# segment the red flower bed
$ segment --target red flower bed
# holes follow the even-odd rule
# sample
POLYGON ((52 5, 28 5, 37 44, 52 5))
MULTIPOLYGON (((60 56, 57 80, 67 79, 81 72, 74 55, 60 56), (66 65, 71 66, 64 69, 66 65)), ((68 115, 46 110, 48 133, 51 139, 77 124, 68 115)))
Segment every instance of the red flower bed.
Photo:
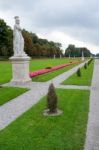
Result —
POLYGON ((36 76, 44 74, 50 72, 58 70, 65 67, 69 66, 73 64, 77 64, 79 62, 71 62, 67 64, 63 64, 50 68, 52 69, 43 69, 32 72, 29 73, 31 74, 29 74, 32 79, 32 77, 36 77, 36 76))

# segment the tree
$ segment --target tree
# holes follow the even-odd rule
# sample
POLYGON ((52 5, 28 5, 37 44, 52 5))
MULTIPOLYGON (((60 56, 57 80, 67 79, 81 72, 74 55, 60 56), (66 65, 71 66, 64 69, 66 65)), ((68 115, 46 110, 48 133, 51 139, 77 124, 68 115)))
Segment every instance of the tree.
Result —
POLYGON ((30 56, 34 55, 32 53, 33 46, 32 37, 30 33, 24 29, 23 29, 22 33, 24 38, 24 44, 25 42, 24 48, 25 52, 30 56))
POLYGON ((68 57, 69 57, 69 55, 72 57, 76 56, 77 57, 81 57, 82 55, 82 50, 84 53, 84 57, 90 57, 91 53, 90 50, 86 49, 88 48, 82 47, 74 47, 76 46, 71 44, 66 48, 65 52, 65 56, 68 57))
POLYGON ((13 47, 12 49, 13 45, 12 47, 13 41, 13 39, 12 41, 13 37, 13 34, 12 29, 8 26, 7 25, 2 18, 1 20, 0 18, 0 56, 11 56, 13 53, 13 47))
MULTIPOLYGON (((23 28, 22 32, 24 39, 25 42, 24 49, 27 54, 32 57, 53 57, 54 53, 56 56, 60 56, 61 53, 62 55, 61 45, 60 43, 56 43, 52 41, 48 41, 47 39, 42 39, 38 37, 35 33, 29 32, 24 29, 23 28)), ((12 55, 13 53, 13 30, 3 21, 5 20, 0 19, 0 56, 6 56, 8 57, 12 55)))

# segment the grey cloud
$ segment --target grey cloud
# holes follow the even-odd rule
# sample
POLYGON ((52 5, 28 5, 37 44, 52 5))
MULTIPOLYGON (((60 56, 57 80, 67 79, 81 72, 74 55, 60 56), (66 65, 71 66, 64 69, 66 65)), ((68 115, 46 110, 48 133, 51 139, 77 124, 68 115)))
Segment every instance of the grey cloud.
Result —
POLYGON ((82 42, 86 42, 84 43, 88 42, 92 44, 96 44, 94 45, 99 46, 99 29, 89 29, 91 28, 87 29, 87 28, 73 27, 74 28, 66 27, 68 28, 63 28, 65 29, 61 31, 64 32, 71 36, 73 36, 77 41, 78 39, 81 40, 82 42))
MULTIPOLYGON (((51 0, 48 4, 45 0, 44 2, 46 3, 41 3, 41 5, 39 4, 37 9, 35 10, 36 12, 36 18, 37 16, 35 23, 36 25, 48 27, 54 26, 55 27, 60 26, 78 26, 91 28, 96 27, 98 27, 99 23, 99 11, 92 11, 95 9, 95 5, 93 8, 93 3, 88 3, 84 0, 78 3, 78 0, 75 1, 74 6, 73 3, 70 1, 69 0, 67 4, 65 0, 61 0, 61 3, 60 3, 55 0, 53 6, 53 1, 51 6, 51 0), (37 10, 40 9, 40 11, 37 10)), ((99 3, 99 1, 97 5, 96 3, 96 8, 99 3)))
POLYGON ((79 0, 74 1, 74 3, 70 0, 71 1, 62 0, 57 2, 56 0, 54 2, 54 3, 50 0, 50 2, 44 0, 44 3, 40 3, 38 6, 38 9, 42 10, 38 12, 36 8, 35 11, 36 13, 35 26, 38 26, 38 28, 46 28, 55 30, 59 30, 69 34, 70 35, 80 40, 81 40, 93 43, 94 44, 99 45, 99 39, 98 41, 99 33, 99 10, 98 5, 99 7, 99 1, 97 0, 92 0, 88 1, 82 0, 77 1, 79 0), (43 9, 40 9, 41 8, 43 9))
POLYGON ((21 0, 0 0, 0 11, 5 12, 9 10, 12 14, 13 16, 13 12, 24 17, 25 25, 26 28, 29 29, 34 32, 38 30, 39 31, 44 31, 44 29, 47 31, 54 30, 61 31, 74 37, 79 40, 81 40, 93 43, 94 44, 99 45, 98 43, 99 27, 99 1, 97 0, 50 0, 27 0, 29 1, 21 0))

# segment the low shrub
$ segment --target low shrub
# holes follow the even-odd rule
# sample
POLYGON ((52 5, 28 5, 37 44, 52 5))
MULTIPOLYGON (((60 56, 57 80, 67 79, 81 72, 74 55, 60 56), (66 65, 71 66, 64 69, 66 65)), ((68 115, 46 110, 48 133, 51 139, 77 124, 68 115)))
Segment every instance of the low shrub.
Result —
POLYGON ((57 100, 58 100, 55 90, 53 83, 51 83, 48 90, 47 101, 47 108, 49 109, 49 113, 56 113, 57 111, 57 100))
POLYGON ((44 69, 51 69, 53 67, 47 67, 44 69))
POLYGON ((78 77, 81 77, 81 71, 79 67, 76 73, 78 77))
POLYGON ((93 58, 92 58, 88 61, 88 65, 90 65, 93 60, 93 58))
POLYGON ((87 68, 87 64, 85 62, 84 67, 86 70, 87 68))

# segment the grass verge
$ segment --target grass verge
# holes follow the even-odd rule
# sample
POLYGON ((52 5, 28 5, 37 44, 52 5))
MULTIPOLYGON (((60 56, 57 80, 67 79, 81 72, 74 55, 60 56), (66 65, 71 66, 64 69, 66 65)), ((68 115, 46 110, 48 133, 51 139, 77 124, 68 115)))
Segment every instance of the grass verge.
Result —
POLYGON ((84 67, 81 68, 81 77, 78 77, 76 73, 75 73, 66 80, 63 82, 62 83, 62 84, 67 85, 86 85, 90 86, 91 84, 93 72, 94 65, 94 61, 86 68, 88 69, 84 69, 84 67))
POLYGON ((63 114, 61 116, 53 117, 47 117, 43 116, 43 111, 45 107, 46 100, 46 96, 37 104, 33 106, 30 110, 25 113, 15 121, 3 130, 0 133, 0 150, 83 150, 83 145, 84 147, 86 128, 88 115, 89 107, 89 91, 77 90, 70 90, 56 89, 59 100, 59 104, 58 104, 60 109, 63 110, 63 114))
POLYGON ((48 73, 42 75, 36 76, 38 77, 34 77, 33 76, 32 81, 39 82, 44 82, 48 81, 61 74, 76 66, 78 64, 73 64, 73 65, 65 67, 61 69, 48 73))
MULTIPOLYGON (((35 59, 30 61, 30 71, 34 71, 48 67, 51 67, 56 66, 60 64, 64 64, 69 62, 72 61, 72 62, 76 61, 80 61, 79 57, 78 59, 72 59, 64 58, 62 59, 35 59)), ((12 77, 12 66, 10 61, 0 61, 0 84, 2 84, 6 83, 10 81, 12 77)), ((54 71, 51 75, 51 72, 48 76, 48 74, 43 76, 40 76, 39 79, 37 78, 32 79, 35 81, 44 81, 43 77, 44 79, 44 77, 46 78, 45 81, 47 81, 47 80, 52 78, 55 77, 55 74, 57 75, 57 73, 55 73, 54 75, 54 71), (52 77, 47 77, 50 76, 52 77)), ((60 73, 62 72, 60 71, 59 71, 60 73)))
POLYGON ((2 105, 7 102, 13 99, 14 98, 15 98, 20 95, 27 91, 28 89, 23 88, 11 87, 1 87, 0 90, 0 105, 2 105))

